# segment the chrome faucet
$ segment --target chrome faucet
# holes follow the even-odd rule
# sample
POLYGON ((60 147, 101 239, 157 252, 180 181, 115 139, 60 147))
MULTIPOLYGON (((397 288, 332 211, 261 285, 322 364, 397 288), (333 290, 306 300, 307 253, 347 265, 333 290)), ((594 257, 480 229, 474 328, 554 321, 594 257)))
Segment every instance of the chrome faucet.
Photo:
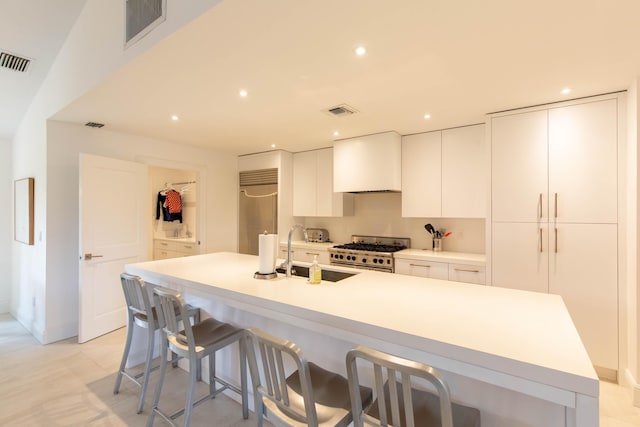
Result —
POLYGON ((300 224, 296 224, 292 226, 288 234, 287 247, 287 258, 285 262, 286 264, 286 277, 288 278, 292 276, 291 272, 293 263, 291 257, 291 244, 292 234, 295 230, 299 228, 303 231, 304 235, 305 242, 308 242, 308 236, 306 228, 300 224))

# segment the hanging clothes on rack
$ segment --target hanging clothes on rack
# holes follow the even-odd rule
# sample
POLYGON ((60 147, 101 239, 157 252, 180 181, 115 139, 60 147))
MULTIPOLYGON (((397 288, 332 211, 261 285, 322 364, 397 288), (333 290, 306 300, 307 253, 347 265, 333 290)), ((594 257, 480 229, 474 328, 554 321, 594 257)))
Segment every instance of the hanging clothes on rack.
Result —
POLYGON ((178 220, 182 223, 182 204, 179 192, 173 190, 163 191, 158 192, 158 196, 156 210, 156 220, 160 220, 160 212, 162 212, 162 217, 164 221, 170 222, 178 220))
POLYGON ((174 190, 169 190, 166 194, 165 206, 167 207, 170 214, 182 213, 182 206, 181 197, 180 193, 174 190))

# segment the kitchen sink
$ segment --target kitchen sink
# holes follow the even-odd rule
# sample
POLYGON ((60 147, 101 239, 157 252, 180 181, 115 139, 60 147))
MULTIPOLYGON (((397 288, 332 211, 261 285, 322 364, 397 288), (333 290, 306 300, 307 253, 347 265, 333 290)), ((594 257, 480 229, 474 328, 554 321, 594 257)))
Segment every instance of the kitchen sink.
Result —
MULTIPOLYGON (((322 280, 326 281, 335 282, 348 278, 356 274, 357 273, 350 273, 332 270, 322 269, 322 280)), ((307 267, 293 265, 292 270, 292 276, 303 277, 309 278, 309 268, 307 267)), ((286 274, 285 268, 279 267, 275 271, 282 274, 286 274)))

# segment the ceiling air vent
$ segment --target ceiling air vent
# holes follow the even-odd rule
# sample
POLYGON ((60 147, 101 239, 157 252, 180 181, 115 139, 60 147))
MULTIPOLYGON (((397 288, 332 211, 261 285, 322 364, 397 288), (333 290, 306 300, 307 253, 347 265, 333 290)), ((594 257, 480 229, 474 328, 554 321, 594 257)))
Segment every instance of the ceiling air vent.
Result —
POLYGON ((166 17, 166 0, 126 0, 126 23, 125 48, 135 43, 164 21, 166 17))
POLYGON ((105 126, 104 124, 96 122, 89 122, 85 123, 85 126, 96 128, 101 128, 105 126))
POLYGON ((333 116, 340 117, 348 116, 357 113, 357 110, 350 106, 346 104, 342 104, 323 110, 327 113, 333 116))
POLYGON ((21 72, 27 72, 29 65, 32 61, 30 59, 11 54, 7 52, 0 51, 0 67, 14 71, 21 72))

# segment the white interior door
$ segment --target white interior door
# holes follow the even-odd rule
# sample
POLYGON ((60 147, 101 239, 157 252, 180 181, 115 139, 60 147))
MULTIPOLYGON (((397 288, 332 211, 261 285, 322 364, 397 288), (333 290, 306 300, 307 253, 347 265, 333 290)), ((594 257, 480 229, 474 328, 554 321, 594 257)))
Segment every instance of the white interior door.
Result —
POLYGON ((119 277, 126 264, 145 260, 147 253, 150 211, 147 166, 142 164, 85 154, 81 154, 79 171, 80 247, 79 276, 79 343, 84 342, 124 326, 126 320, 124 299, 119 277))

